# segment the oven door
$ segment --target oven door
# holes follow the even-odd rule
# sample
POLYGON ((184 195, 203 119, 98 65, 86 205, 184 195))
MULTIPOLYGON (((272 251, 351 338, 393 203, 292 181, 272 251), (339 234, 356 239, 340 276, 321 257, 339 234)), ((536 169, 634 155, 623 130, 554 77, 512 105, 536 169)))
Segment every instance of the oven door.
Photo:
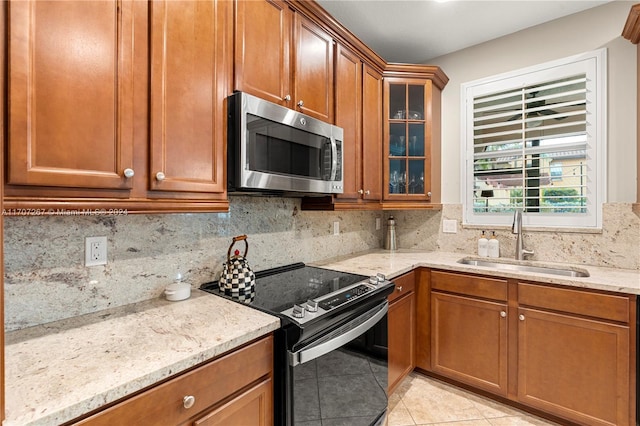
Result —
POLYGON ((329 333, 318 338, 308 345, 288 353, 289 363, 288 374, 287 425, 318 425, 332 423, 347 424, 351 426, 367 426, 384 424, 387 408, 388 364, 386 347, 388 302, 386 300, 329 333))

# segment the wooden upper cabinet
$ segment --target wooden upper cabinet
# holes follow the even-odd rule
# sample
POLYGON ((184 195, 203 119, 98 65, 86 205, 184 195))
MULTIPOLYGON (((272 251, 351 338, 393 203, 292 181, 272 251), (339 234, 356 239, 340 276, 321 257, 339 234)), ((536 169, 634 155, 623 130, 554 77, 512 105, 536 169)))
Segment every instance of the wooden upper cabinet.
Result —
POLYGON ((85 1, 8 1, 8 106, 8 179, 5 186, 5 207, 79 209, 114 208, 131 211, 227 211, 225 172, 226 152, 226 98, 230 91, 232 70, 232 39, 233 3, 222 0, 192 1, 155 1, 145 2, 126 0, 85 1))
POLYGON ((150 34, 150 99, 150 158, 149 189, 167 191, 224 192, 227 188, 224 180, 225 142, 225 102, 227 88, 223 83, 226 64, 225 55, 225 20, 229 19, 230 3, 226 1, 155 1, 150 4, 151 23, 150 34))
POLYGON ((344 130, 343 152, 344 170, 343 180, 344 192, 335 196, 338 203, 362 200, 369 201, 379 201, 381 197, 381 142, 382 84, 382 75, 366 64, 357 54, 338 43, 336 50, 335 79, 335 124, 344 130))
POLYGON ((295 68, 293 78, 293 101, 297 110, 327 122, 333 122, 334 59, 333 50, 333 40, 323 29, 298 13, 295 13, 295 34, 296 48, 293 52, 295 56, 295 68))
POLYGON ((441 92, 449 79, 438 67, 417 65, 395 64, 388 64, 383 74, 384 82, 383 158, 383 209, 410 208, 441 208, 441 92))
POLYGON ((361 170, 362 158, 361 154, 362 142, 362 63, 359 57, 350 50, 338 45, 336 51, 335 96, 335 103, 336 117, 335 124, 343 129, 343 193, 335 196, 340 199, 356 199, 360 197, 359 192, 362 188, 361 179, 361 170))
POLYGON ((313 22, 289 8, 285 2, 277 0, 261 0, 257 1, 239 0, 236 4, 234 89, 248 93, 269 101, 294 109, 328 122, 333 122, 333 41, 329 34, 313 22))
POLYGON ((37 1, 9 2, 8 77, 8 184, 92 188, 127 189, 132 187, 132 180, 124 177, 124 170, 133 167, 133 41, 132 36, 135 20, 132 1, 71 1, 57 2, 37 1))
POLYGON ((382 75, 371 67, 365 64, 363 68, 363 119, 362 164, 362 188, 364 189, 363 198, 366 200, 371 200, 378 201, 382 199, 382 159, 381 155, 382 149, 382 113, 383 93, 382 75))
POLYGON ((263 0, 257 1, 239 0, 234 3, 236 8, 235 21, 235 58, 234 65, 235 79, 234 86, 235 90, 246 92, 274 103, 289 107, 289 102, 286 98, 291 98, 290 77, 290 51, 292 40, 292 12, 285 2, 277 0, 263 0))

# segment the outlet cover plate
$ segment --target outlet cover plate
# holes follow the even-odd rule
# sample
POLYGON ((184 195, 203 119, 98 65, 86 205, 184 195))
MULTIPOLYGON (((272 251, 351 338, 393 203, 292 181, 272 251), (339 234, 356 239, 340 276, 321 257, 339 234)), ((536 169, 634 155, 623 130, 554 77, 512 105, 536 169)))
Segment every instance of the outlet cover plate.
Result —
POLYGON ((107 236, 102 236, 100 237, 85 237, 85 266, 90 266, 107 265, 107 236))
POLYGON ((443 233, 457 233, 457 220, 443 220, 443 233))

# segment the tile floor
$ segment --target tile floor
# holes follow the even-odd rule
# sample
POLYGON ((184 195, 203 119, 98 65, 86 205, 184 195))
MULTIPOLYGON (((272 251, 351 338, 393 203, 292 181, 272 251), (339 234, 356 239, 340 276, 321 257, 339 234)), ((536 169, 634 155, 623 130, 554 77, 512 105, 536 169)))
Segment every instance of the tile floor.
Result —
POLYGON ((429 377, 413 372, 404 380, 389 398, 389 407, 388 426, 403 426, 426 425, 451 426, 548 426, 556 424, 486 398, 429 377))

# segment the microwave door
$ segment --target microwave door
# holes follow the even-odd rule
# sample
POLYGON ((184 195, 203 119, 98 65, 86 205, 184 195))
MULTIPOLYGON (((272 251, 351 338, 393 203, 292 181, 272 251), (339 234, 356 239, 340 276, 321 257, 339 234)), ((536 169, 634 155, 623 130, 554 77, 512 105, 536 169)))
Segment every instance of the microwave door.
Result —
POLYGON ((325 155, 326 146, 330 146, 330 140, 319 136, 295 129, 287 128, 280 128, 274 125, 249 133, 247 150, 248 154, 248 170, 269 173, 273 173, 312 179, 325 179, 324 173, 325 163, 331 164, 332 159, 331 150, 325 155))

